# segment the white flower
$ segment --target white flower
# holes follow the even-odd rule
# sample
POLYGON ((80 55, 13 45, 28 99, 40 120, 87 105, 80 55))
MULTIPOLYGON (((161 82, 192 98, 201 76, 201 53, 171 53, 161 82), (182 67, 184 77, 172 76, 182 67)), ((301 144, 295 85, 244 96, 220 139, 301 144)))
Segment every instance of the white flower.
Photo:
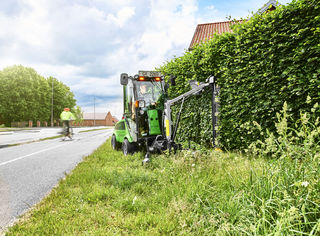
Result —
POLYGON ((134 205, 137 199, 137 196, 136 196, 133 198, 132 205, 134 205))
POLYGON ((301 186, 306 187, 309 185, 309 182, 305 181, 301 183, 301 186))

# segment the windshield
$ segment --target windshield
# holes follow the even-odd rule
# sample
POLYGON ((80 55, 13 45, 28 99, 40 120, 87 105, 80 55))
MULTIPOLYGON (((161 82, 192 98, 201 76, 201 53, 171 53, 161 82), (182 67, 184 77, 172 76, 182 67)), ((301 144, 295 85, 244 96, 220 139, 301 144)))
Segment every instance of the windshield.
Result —
POLYGON ((151 104, 156 103, 160 97, 162 93, 162 87, 161 82, 145 81, 135 81, 136 99, 137 100, 144 100, 147 106, 151 104))

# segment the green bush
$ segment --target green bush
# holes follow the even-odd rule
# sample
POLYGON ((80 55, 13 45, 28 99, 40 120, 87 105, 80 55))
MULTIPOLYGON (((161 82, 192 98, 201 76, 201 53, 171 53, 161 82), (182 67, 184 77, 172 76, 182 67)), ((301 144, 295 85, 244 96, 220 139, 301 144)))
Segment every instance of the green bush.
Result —
MULTIPOLYGON (((255 140, 261 138, 261 132, 246 133, 246 124, 251 121, 257 121, 263 130, 276 131, 274 124, 276 113, 280 111, 283 103, 287 100, 288 112, 295 120, 299 119, 300 112, 310 109, 315 103, 320 102, 320 30, 319 1, 301 0, 290 3, 266 14, 256 15, 244 22, 233 27, 233 33, 226 33, 222 35, 214 35, 212 40, 195 48, 192 52, 187 52, 181 57, 175 58, 159 68, 166 75, 173 74, 177 76, 178 87, 169 89, 170 96, 176 96, 188 90, 187 81, 193 79, 203 81, 210 75, 215 75, 218 79, 218 83, 221 89, 220 94, 219 140, 222 147, 230 149, 240 149, 245 148, 255 140), (306 104, 306 99, 309 95, 312 99, 310 104, 306 104)), ((194 98, 195 107, 190 107, 187 113, 202 111, 202 116, 206 116, 205 120, 210 120, 211 112, 208 100, 204 102, 194 98)), ((199 123, 196 119, 192 126, 194 131, 200 134, 200 139, 210 143, 206 129, 209 123, 199 123)), ((189 132, 180 133, 181 138, 188 138, 189 132)), ((187 128, 190 120, 182 120, 187 128)), ((293 122, 287 125, 292 126, 293 122)))

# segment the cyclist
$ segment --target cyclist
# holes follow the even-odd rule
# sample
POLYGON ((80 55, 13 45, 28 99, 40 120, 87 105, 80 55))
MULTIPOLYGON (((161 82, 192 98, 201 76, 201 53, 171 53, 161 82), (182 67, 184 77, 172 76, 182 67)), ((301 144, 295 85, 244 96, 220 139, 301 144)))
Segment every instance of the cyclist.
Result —
POLYGON ((64 108, 64 110, 60 115, 60 119, 62 120, 64 127, 66 127, 65 137, 66 136, 68 136, 71 140, 70 125, 70 120, 75 119, 73 114, 71 113, 69 108, 64 108))

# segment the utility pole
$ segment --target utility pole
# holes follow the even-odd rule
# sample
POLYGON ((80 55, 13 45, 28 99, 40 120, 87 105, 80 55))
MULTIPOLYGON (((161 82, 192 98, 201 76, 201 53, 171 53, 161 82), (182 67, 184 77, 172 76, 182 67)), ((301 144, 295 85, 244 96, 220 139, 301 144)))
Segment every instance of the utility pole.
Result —
POLYGON ((95 96, 94 98, 94 127, 95 125, 95 96))
POLYGON ((53 127, 53 77, 52 79, 52 102, 51 106, 52 104, 51 109, 51 127, 53 127))

